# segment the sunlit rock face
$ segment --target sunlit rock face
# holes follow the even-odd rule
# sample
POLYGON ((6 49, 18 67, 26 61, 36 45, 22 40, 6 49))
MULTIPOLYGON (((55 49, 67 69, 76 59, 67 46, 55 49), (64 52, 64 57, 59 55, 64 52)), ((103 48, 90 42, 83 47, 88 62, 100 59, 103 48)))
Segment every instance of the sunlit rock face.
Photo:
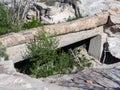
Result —
POLYGON ((120 1, 114 0, 50 0, 52 1, 47 0, 46 2, 48 2, 45 4, 50 5, 52 5, 53 6, 55 2, 59 2, 72 5, 75 11, 77 17, 78 16, 79 16, 80 13, 82 16, 86 16, 93 15, 97 13, 104 11, 102 10, 107 10, 113 8, 117 8, 115 7, 120 8, 120 1))
POLYGON ((107 42, 108 40, 109 46, 110 47, 108 47, 111 54, 115 57, 120 59, 120 25, 117 25, 113 26, 106 30, 106 32, 108 35, 107 42))
POLYGON ((117 8, 115 7, 120 8, 120 1, 112 0, 80 0, 81 4, 78 4, 77 7, 78 7, 80 12, 82 16, 86 16, 93 15, 97 13, 104 11, 102 10, 107 10, 113 8, 117 8))
POLYGON ((84 17, 93 15, 104 11, 117 8, 120 9, 120 1, 112 0, 53 0, 49 1, 51 0, 45 0, 47 1, 42 4, 39 4, 37 3, 39 7, 42 7, 42 9, 40 9, 41 15, 41 19, 44 23, 48 23, 48 24, 52 23, 53 25, 53 23, 66 22, 69 18, 73 18, 82 16, 84 17), (45 8, 43 7, 46 6, 45 8))
POLYGON ((51 24, 63 22, 66 22, 68 19, 75 18, 75 12, 72 6, 68 4, 66 4, 59 2, 53 2, 54 4, 54 6, 50 6, 43 3, 35 3, 34 5, 39 9, 40 7, 40 11, 41 17, 40 15, 42 23, 47 24, 51 24))

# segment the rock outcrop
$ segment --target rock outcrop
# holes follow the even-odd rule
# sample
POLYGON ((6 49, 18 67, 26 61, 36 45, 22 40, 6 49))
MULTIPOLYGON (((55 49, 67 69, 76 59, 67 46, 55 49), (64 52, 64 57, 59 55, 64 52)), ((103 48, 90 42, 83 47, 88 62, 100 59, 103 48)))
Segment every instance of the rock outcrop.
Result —
MULTIPOLYGON (((42 2, 35 0, 28 0, 29 2, 30 3, 26 3, 26 0, 14 0, 17 2, 14 2, 11 0, 0 0, 0 2, 3 2, 6 6, 10 7, 14 6, 14 3, 18 7, 23 5, 26 8, 22 11, 25 12, 22 14, 26 14, 22 16, 24 16, 24 19, 26 15, 27 18, 31 12, 31 7, 34 7, 35 10, 32 10, 37 12, 36 15, 39 19, 40 17, 41 22, 45 24, 51 24, 63 22, 77 18, 89 16, 105 11, 106 11, 110 10, 108 9, 117 10, 116 8, 120 9, 120 2, 117 0, 46 0, 42 2)), ((117 11, 117 13, 120 13, 120 11, 117 11)), ((34 13, 33 16, 35 16, 34 13)))
POLYGON ((45 79, 42 79, 43 81, 56 84, 61 86, 68 87, 72 87, 77 88, 74 90, 90 90, 88 89, 93 90, 119 90, 120 88, 120 80, 119 76, 120 72, 119 73, 120 68, 119 65, 120 63, 116 64, 114 64, 109 66, 103 67, 105 68, 96 68, 86 69, 82 71, 75 74, 69 75, 60 76, 60 75, 49 77, 45 79))
POLYGON ((93 15, 104 11, 109 11, 107 10, 112 9, 116 10, 116 8, 120 9, 120 2, 116 0, 46 0, 46 2, 38 3, 34 3, 35 7, 37 4, 38 9, 39 8, 40 12, 44 12, 45 13, 41 13, 41 18, 42 22, 49 24, 57 23, 62 22, 64 22, 68 20, 73 18, 73 19, 77 17, 77 18, 79 17, 80 18, 81 16, 84 17, 93 15), (40 9, 40 7, 41 7, 43 8, 40 9))
MULTIPOLYGON (((71 35, 75 36, 77 31, 78 32, 79 32, 76 37, 71 37, 73 41, 77 40, 73 38, 76 38, 80 35, 83 37, 85 36, 82 33, 88 32, 85 35, 88 37, 92 32, 94 36, 101 33, 102 32, 103 34, 103 29, 104 29, 108 36, 107 35, 108 48, 110 53, 115 57, 120 59, 120 1, 118 0, 46 0, 46 2, 40 3, 32 2, 32 6, 33 5, 37 8, 37 13, 33 13, 33 11, 29 11, 28 15, 31 20, 32 16, 37 16, 34 14, 40 14, 39 18, 40 17, 43 23, 48 24, 58 23, 58 24, 50 25, 46 25, 44 26, 44 30, 50 34, 52 36, 54 36, 63 37, 61 36, 67 34, 64 38, 63 42, 66 43, 64 40, 67 40, 66 37, 71 35), (68 22, 67 23, 66 21, 70 18, 73 19, 71 18, 79 17, 81 15, 85 17, 85 18, 80 19, 73 21, 68 22), (92 30, 96 30, 93 33, 92 30), (59 22, 66 22, 64 23, 60 23, 59 22), (99 33, 98 32, 99 29, 99 33)), ((119 63, 112 65, 106 66, 108 65, 102 65, 101 67, 97 68, 87 68, 84 70, 71 75, 57 76, 49 77, 45 79, 35 79, 25 75, 16 72, 14 68, 13 62, 14 61, 11 60, 7 61, 0 61, 0 90, 90 90, 88 89, 102 90, 106 89, 107 90, 119 90, 120 88, 120 63, 119 63)), ((30 42, 29 41, 29 40, 34 39, 34 35, 39 31, 43 29, 39 27, 35 28, 28 31, 23 31, 16 33, 11 33, 6 35, 0 36, 0 41, 9 51, 10 55, 11 55, 16 58, 22 59, 24 58, 20 56, 22 51, 26 50, 25 42, 26 43, 30 42), (17 53, 18 58, 10 52, 12 52, 17 53)), ((9 4, 11 0, 5 0, 8 4, 9 4)), ((0 2, 3 1, 3 0, 0 0, 0 2)))
POLYGON ((16 71, 14 67, 13 61, 12 60, 6 61, 2 60, 4 61, 0 61, 0 74, 4 73, 8 74, 12 74, 16 73, 16 71))
POLYGON ((78 5, 79 9, 80 12, 82 16, 88 16, 93 15, 97 13, 99 13, 105 10, 108 10, 112 8, 116 8, 116 7, 120 9, 120 2, 116 0, 78 0, 82 3, 78 5))
POLYGON ((71 5, 67 4, 62 4, 59 2, 55 2, 55 5, 53 6, 49 6, 45 5, 42 3, 43 4, 39 3, 34 3, 35 6, 39 9, 40 9, 40 12, 41 22, 45 24, 53 24, 63 22, 65 22, 69 19, 75 18, 75 12, 71 5))
MULTIPOLYGON (((97 90, 119 90, 120 88, 120 71, 119 73, 120 67, 120 63, 118 63, 113 65, 112 65, 104 67, 105 68, 92 68, 86 69, 80 72, 75 73, 77 74, 66 75, 62 75, 52 76, 45 79, 38 79, 32 78, 28 76, 18 73, 12 74, 8 74, 4 73, 0 74, 0 90, 90 90, 88 89, 97 90)), ((1 70, 1 66, 0 68, 1 70)))
MULTIPOLYGON (((109 21, 111 22, 110 26, 108 24, 108 27, 112 26, 113 25, 119 25, 120 23, 120 1, 112 0, 50 0, 46 0, 46 2, 37 2, 32 0, 31 6, 34 6, 36 11, 29 10, 27 15, 29 16, 27 18, 31 19, 32 17, 37 15, 38 19, 40 17, 43 23, 50 24, 61 22, 65 22, 67 23, 63 23, 52 25, 48 25, 44 26, 44 30, 49 33, 50 33, 51 36, 60 35, 76 32, 79 32, 84 30, 88 30, 104 25, 102 26, 107 26, 106 23, 107 25, 109 21), (71 19, 79 16, 80 15, 85 16, 85 18, 80 19, 73 21, 67 22, 66 21, 70 18, 72 18, 71 19), (100 12, 102 13, 99 13, 100 12), (89 17, 86 17, 87 16, 89 17)), ((33 39, 35 34, 40 30, 42 30, 42 29, 38 27, 39 28, 32 29, 28 31, 23 31, 23 32, 8 34, 10 35, 1 36, 0 40, 3 44, 5 47, 9 47, 14 46, 19 44, 23 44, 27 42, 29 42, 30 39, 33 39), (22 38, 19 38, 20 37, 22 38)), ((113 56, 115 55, 115 57, 119 58, 119 53, 115 54, 113 53, 116 53, 111 51, 114 51, 110 48, 114 45, 111 46, 111 42, 114 40, 115 43, 119 43, 118 38, 117 38, 109 37, 108 35, 109 49, 113 56)), ((118 34, 113 34, 116 36, 118 37, 118 34)), ((115 52, 116 50, 116 49, 114 50, 115 52)), ((118 50, 119 52, 119 47, 118 50)))
POLYGON ((111 54, 117 58, 119 58, 120 60, 120 25, 115 25, 113 26, 112 26, 107 29, 106 28, 106 32, 108 35, 107 39, 109 46, 110 47, 108 47, 111 54))

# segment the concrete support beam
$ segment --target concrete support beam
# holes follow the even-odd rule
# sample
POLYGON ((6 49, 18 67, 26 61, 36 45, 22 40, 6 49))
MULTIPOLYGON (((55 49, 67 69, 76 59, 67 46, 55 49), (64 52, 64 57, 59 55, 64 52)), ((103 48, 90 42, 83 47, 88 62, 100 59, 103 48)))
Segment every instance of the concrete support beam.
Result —
MULTIPOLYGON (((66 34, 64 35, 57 36, 57 37, 59 40, 59 44, 58 48, 62 47, 75 43, 83 40, 97 35, 103 33, 103 26, 100 26, 100 27, 93 29, 79 32, 66 34)), ((6 49, 8 56, 9 54, 9 58, 11 61, 12 59, 14 63, 21 61, 27 58, 27 54, 26 50, 27 52, 27 48, 26 44, 20 44, 15 46, 9 47, 6 49)))
POLYGON ((26 58, 27 60, 27 48, 26 44, 22 44, 15 46, 6 48, 6 52, 9 56, 9 60, 13 60, 14 63, 25 60, 26 58))
POLYGON ((101 33, 103 34, 100 34, 90 40, 89 50, 88 53, 93 56, 97 59, 100 60, 102 55, 103 49, 103 45, 106 41, 107 35, 105 33, 101 33))
POLYGON ((86 39, 97 35, 103 33, 103 26, 100 26, 100 27, 93 29, 79 32, 66 34, 64 35, 57 36, 57 39, 58 37, 60 41, 59 42, 59 46, 57 47, 62 47, 75 43, 86 39))

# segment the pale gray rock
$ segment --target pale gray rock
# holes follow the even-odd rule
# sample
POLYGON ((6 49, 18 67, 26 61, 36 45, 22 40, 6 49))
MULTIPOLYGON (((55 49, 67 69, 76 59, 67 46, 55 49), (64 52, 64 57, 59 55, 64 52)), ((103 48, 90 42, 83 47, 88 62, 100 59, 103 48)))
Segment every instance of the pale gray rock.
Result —
POLYGON ((64 0, 45 0, 45 4, 49 6, 54 6, 56 2, 61 2, 59 3, 66 1, 64 0))
POLYGON ((17 73, 13 75, 4 74, 0 74, 0 90, 47 90, 46 87, 46 85, 41 81, 34 78, 31 78, 25 75, 24 75, 17 73))
POLYGON ((4 4, 8 7, 10 7, 14 6, 15 2, 17 5, 19 2, 19 6, 21 4, 23 4, 24 0, 0 0, 0 2, 4 4))
POLYGON ((39 7, 41 7, 43 8, 39 10, 42 12, 43 12, 41 18, 42 22, 48 24, 54 23, 65 22, 70 18, 73 18, 82 16, 84 17, 89 16, 105 11, 109 11, 111 9, 114 13, 114 11, 116 8, 120 9, 120 1, 114 0, 48 0, 45 2, 43 3, 45 4, 41 3, 42 4, 37 3, 39 7))
POLYGON ((23 74, 17 73, 11 75, 7 74, 4 73, 0 74, 0 90, 119 90, 120 88, 120 63, 116 63, 118 64, 109 65, 105 66, 108 68, 86 68, 85 70, 77 72, 78 73, 67 75, 61 75, 51 76, 47 78, 35 79, 23 74))
POLYGON ((76 5, 79 7, 80 14, 83 16, 86 16, 93 15, 97 13, 101 12, 105 10, 108 10, 112 8, 116 8, 116 7, 120 9, 120 1, 114 0, 80 0, 81 4, 76 5))
POLYGON ((39 10, 43 9, 47 9, 49 7, 43 2, 44 3, 36 2, 34 4, 39 10))
MULTIPOLYGON (((61 86, 70 88, 71 87, 77 88, 77 90, 119 90, 120 88, 120 77, 119 79, 120 75, 120 63, 116 63, 118 64, 109 65, 111 66, 107 65, 105 66, 107 67, 101 68, 103 67, 99 68, 92 68, 86 69, 82 71, 75 73, 77 74, 65 75, 61 75, 51 76, 47 78, 43 79, 41 79, 45 82, 47 82, 55 84, 61 86)), ((72 90, 74 90, 73 88, 72 90)))
POLYGON ((14 64, 12 60, 5 61, 1 60, 3 61, 0 61, 0 73, 3 73, 12 74, 16 73, 16 71, 14 67, 14 64))
POLYGON ((40 20, 40 12, 34 7, 30 9, 27 11, 27 13, 26 17, 27 21, 32 21, 33 17, 35 18, 33 19, 37 19, 40 20))
POLYGON ((46 4, 42 3, 34 3, 35 6, 40 10, 41 14, 41 19, 42 23, 46 24, 50 24, 55 23, 65 22, 69 19, 71 18, 75 18, 75 12, 72 6, 68 4, 62 4, 59 2, 55 2, 54 6, 47 6, 46 4))
POLYGON ((107 31, 105 31, 108 35, 107 39, 109 46, 110 47, 108 47, 111 54, 115 57, 120 59, 120 25, 114 25, 116 26, 112 26, 109 28, 105 30, 107 31))
POLYGON ((53 0, 51 1, 47 0, 47 6, 48 4, 49 6, 48 2, 49 4, 50 2, 53 7, 55 5, 53 3, 57 2, 57 1, 62 3, 72 5, 72 7, 73 7, 75 11, 75 15, 78 16, 82 16, 80 15, 84 16, 88 16, 96 14, 102 12, 102 11, 116 8, 116 7, 120 9, 120 1, 116 0, 53 0))

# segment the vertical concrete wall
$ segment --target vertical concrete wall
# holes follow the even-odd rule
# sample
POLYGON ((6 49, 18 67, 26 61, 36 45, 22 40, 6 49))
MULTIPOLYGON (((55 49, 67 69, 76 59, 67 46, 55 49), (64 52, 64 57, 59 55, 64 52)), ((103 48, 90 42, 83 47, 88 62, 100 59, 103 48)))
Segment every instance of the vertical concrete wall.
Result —
POLYGON ((97 59, 100 60, 102 55, 103 49, 103 45, 106 41, 107 35, 105 33, 101 33, 103 34, 100 34, 90 40, 90 43, 88 53, 93 56, 97 59))

